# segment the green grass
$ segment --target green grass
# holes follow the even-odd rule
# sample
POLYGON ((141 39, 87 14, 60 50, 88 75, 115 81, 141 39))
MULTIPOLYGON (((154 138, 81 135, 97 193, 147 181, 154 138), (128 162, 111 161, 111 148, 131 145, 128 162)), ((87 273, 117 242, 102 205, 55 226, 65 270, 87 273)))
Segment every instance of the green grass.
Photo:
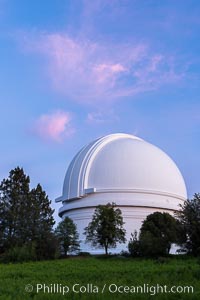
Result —
POLYGON ((161 261, 112 257, 108 258, 110 259, 93 257, 74 258, 50 261, 22 263, 20 264, 0 264, 0 300, 52 299, 117 299, 182 299, 200 299, 200 262, 194 258, 181 259, 180 257, 176 258, 171 258, 161 261), (119 286, 132 286, 148 284, 149 286, 158 284, 171 286, 194 286, 194 293, 186 294, 182 293, 170 294, 165 294, 159 293, 153 296, 149 294, 119 293, 109 293, 108 286, 113 283, 119 286), (36 288, 36 284, 41 284, 39 283, 48 285, 56 283, 61 284, 64 286, 69 286, 70 292, 64 296, 58 293, 48 294, 41 291, 37 293, 36 288), (82 293, 76 294, 71 291, 72 287, 75 283, 85 286, 90 283, 99 287, 99 294, 91 293, 82 293), (30 283, 34 288, 32 292, 25 292, 25 286, 30 283), (101 295, 101 289, 106 284, 105 292, 101 295))

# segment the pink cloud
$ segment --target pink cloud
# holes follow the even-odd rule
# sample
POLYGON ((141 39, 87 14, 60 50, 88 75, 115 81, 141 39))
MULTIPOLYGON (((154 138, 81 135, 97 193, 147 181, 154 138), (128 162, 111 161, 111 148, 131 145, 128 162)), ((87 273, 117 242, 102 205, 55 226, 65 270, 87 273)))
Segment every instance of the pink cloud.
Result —
POLYGON ((145 43, 113 44, 107 44, 99 43, 83 38, 73 38, 66 34, 44 34, 44 33, 32 39, 28 38, 25 42, 25 47, 30 51, 38 52, 47 58, 48 75, 52 82, 55 89, 60 92, 77 101, 85 103, 108 102, 120 97, 131 96, 160 88, 162 85, 175 83, 182 78, 182 74, 178 72, 176 66, 168 56, 160 53, 154 53, 145 43))
POLYGON ((106 84, 109 80, 110 82, 110 86, 115 84, 116 81, 118 76, 122 75, 120 74, 126 71, 126 69, 123 65, 118 63, 114 64, 108 64, 102 63, 104 64, 99 64, 93 68, 93 73, 96 79, 96 82, 99 84, 105 83, 106 84))
POLYGON ((38 136, 44 140, 49 140, 57 142, 61 142, 64 138, 71 136, 74 132, 74 130, 71 126, 71 117, 69 113, 61 111, 57 111, 49 114, 44 114, 39 117, 35 122, 34 131, 38 136))

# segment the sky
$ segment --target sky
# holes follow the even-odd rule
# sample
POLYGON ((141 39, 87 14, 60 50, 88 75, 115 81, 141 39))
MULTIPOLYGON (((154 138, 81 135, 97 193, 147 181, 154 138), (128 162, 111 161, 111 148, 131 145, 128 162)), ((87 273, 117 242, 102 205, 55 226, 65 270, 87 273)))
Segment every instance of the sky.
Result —
POLYGON ((0 126, 1 138, 0 181, 8 176, 10 170, 18 166, 22 167, 31 180, 31 188, 40 182, 52 201, 56 220, 60 204, 54 204, 55 198, 61 195, 64 177, 69 163, 78 150, 86 144, 99 137, 110 133, 123 132, 138 136, 162 149, 175 161, 182 173, 186 183, 189 199, 200 190, 199 175, 200 167, 200 2, 196 0, 94 0, 56 0, 30 1, 0 0, 0 126))

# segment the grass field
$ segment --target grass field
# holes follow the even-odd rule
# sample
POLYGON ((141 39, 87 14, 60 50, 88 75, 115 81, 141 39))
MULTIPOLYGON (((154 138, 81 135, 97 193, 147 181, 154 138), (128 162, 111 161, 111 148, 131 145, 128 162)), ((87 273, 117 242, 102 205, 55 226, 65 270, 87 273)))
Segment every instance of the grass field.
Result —
MULTIPOLYGON (((86 257, 71 258, 59 260, 38 262, 33 262, 18 264, 0 264, 0 300, 49 299, 129 299, 200 299, 200 262, 198 259, 190 258, 185 259, 177 258, 161 260, 149 260, 112 257, 108 258, 86 257), (153 296, 148 293, 141 294, 141 293, 136 294, 130 291, 126 287, 126 292, 121 293, 118 291, 112 293, 108 290, 110 285, 112 291, 115 291, 117 285, 121 287, 144 286, 144 283, 150 289, 152 285, 167 285, 167 289, 173 286, 193 286, 195 292, 185 293, 158 293, 153 296), (55 288, 59 292, 55 293, 44 293, 42 284, 46 285, 53 290, 53 284, 58 284, 55 288), (72 291, 73 287, 78 292, 81 286, 86 286, 90 284, 87 291, 84 293, 76 293, 72 291), (67 285, 69 292, 62 296, 62 287, 67 285), (98 287, 98 293, 91 292, 96 286, 98 287), (39 288, 43 289, 37 292, 37 283, 39 288), (33 291, 25 291, 25 289, 30 290, 33 288, 33 291), (105 285, 105 291, 101 291, 105 285)), ((151 294, 155 293, 152 287, 151 294)))

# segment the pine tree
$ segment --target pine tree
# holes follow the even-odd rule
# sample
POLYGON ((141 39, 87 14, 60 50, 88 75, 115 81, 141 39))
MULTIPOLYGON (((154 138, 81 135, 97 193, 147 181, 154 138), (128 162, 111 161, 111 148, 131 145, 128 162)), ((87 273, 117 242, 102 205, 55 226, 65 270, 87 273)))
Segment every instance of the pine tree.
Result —
POLYGON ((29 196, 29 185, 30 181, 29 177, 25 175, 22 168, 18 167, 10 171, 8 179, 3 180, 0 186, 0 210, 1 226, 1 235, 3 239, 1 242, 1 248, 7 250, 5 249, 18 245, 20 246, 25 242, 26 238, 26 230, 28 222, 28 218, 25 217, 27 211, 29 196))
POLYGON ((45 192, 42 188, 40 184, 35 188, 30 191, 29 215, 30 213, 29 231, 29 235, 32 241, 36 242, 36 250, 39 257, 48 257, 49 241, 54 243, 54 239, 52 231, 52 228, 55 223, 53 216, 54 210, 52 210, 50 206, 51 202, 45 192))
POLYGON ((8 178, 3 180, 0 186, 0 253, 4 253, 15 247, 19 248, 27 245, 27 249, 33 246, 36 250, 36 256, 40 259, 46 257, 48 257, 51 244, 51 241, 53 244, 53 237, 52 228, 54 224, 53 214, 54 210, 52 210, 50 206, 51 202, 39 183, 36 188, 35 188, 30 191, 30 180, 29 176, 25 175, 24 170, 18 167, 10 171, 8 178))

